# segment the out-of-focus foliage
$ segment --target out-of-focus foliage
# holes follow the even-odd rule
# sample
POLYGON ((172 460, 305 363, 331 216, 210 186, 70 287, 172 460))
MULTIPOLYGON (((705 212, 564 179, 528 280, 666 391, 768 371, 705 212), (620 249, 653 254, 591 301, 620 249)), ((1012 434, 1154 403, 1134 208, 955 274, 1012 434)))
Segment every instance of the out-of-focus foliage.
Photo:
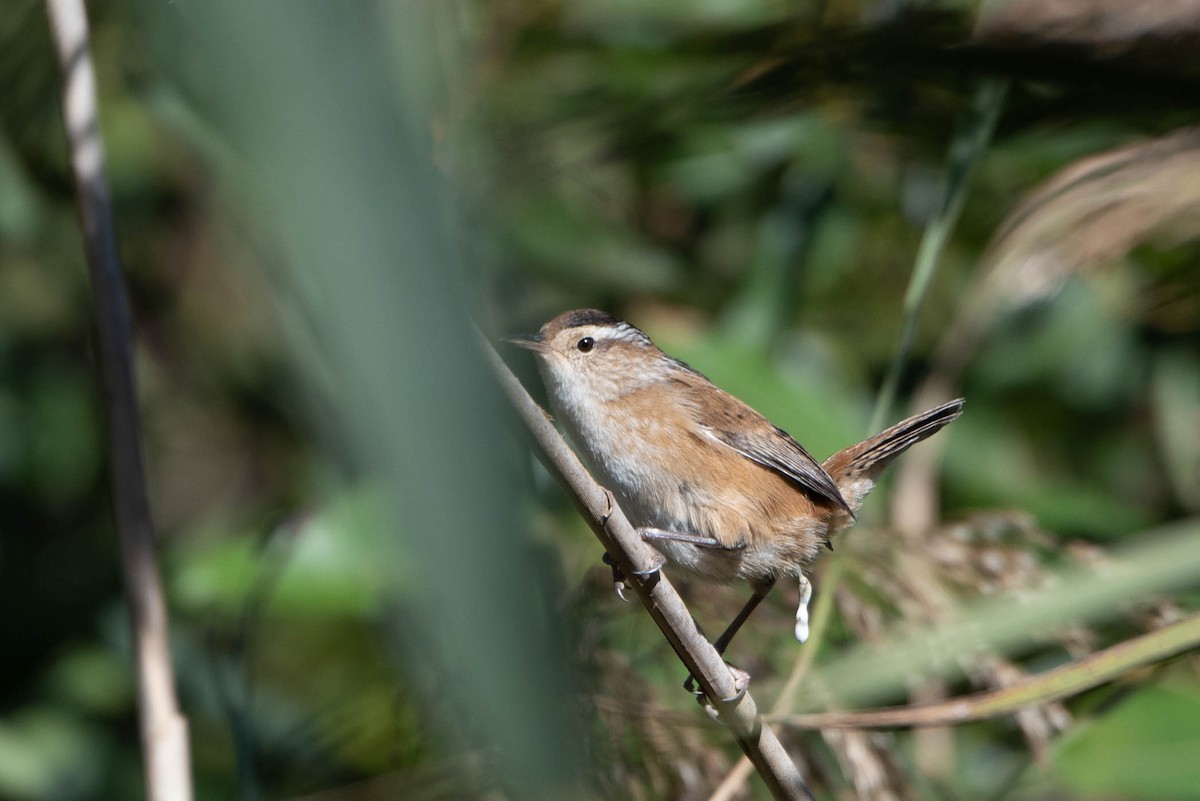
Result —
MULTIPOLYGON (((1081 565, 1103 583, 1124 557, 1147 575, 1155 528, 1200 513, 1200 210, 1196 201, 1199 13, 1191 0, 968 3, 528 0, 440 3, 423 22, 426 39, 413 43, 413 18, 387 2, 339 3, 324 12, 308 68, 355 40, 376 72, 346 79, 346 91, 385 87, 389 106, 344 113, 274 75, 296 43, 251 31, 258 49, 222 40, 195 3, 147 4, 91 3, 107 155, 136 320, 151 496, 160 532, 181 691, 190 718, 198 798, 485 797, 503 747, 461 687, 520 686, 537 699, 542 675, 574 675, 572 706, 522 718, 575 722, 551 733, 587 757, 579 781, 601 798, 707 798, 737 759, 737 750, 679 688, 683 672, 644 614, 615 602, 595 541, 528 458, 516 428, 490 432, 508 474, 530 477, 524 565, 545 583, 518 581, 491 559, 497 531, 417 531, 394 506, 407 496, 364 463, 361 435, 376 389, 442 386, 411 357, 432 331, 373 313, 390 299, 339 294, 338 278, 393 277, 398 309, 436 308, 403 246, 394 263, 357 241, 355 223, 375 232, 400 210, 374 203, 391 163, 328 159, 321 142, 381 142, 352 123, 379 119, 433 143, 427 162, 454 191, 430 188, 429 207, 450 202, 457 216, 436 219, 445 262, 417 266, 454 281, 489 334, 529 330, 565 307, 598 306, 625 317, 823 456, 860 437, 903 328, 903 300, 922 233, 939 210, 956 125, 985 77, 1012 82, 924 307, 900 396, 909 398, 929 376, 968 399, 966 415, 924 448, 944 450, 937 486, 943 524, 915 535, 891 529, 886 483, 815 571, 819 593, 830 558, 844 559, 834 618, 802 695, 809 708, 856 676, 839 661, 857 645, 920 641, 931 625, 972 630, 976 647, 921 675, 868 677, 860 698, 902 704, 1012 681, 1194 610, 1198 586, 1175 579, 1142 596, 1036 610, 1062 628, 1022 640, 974 609, 980 597, 1027 600, 1081 565), (560 672, 496 679, 495 653, 449 662, 435 635, 467 630, 413 595, 491 569, 538 618, 492 636, 534 653, 545 630, 566 631, 573 649, 560 672), (245 127, 269 118, 274 91, 299 101, 275 155, 245 127), (288 207, 287 165, 312 156, 305 195, 288 207), (377 385, 340 348, 367 341, 377 385), (421 557, 421 537, 443 536, 444 559, 421 557), (300 269, 316 253, 325 271, 300 269)), ((133 684, 106 474, 100 395, 92 373, 87 286, 57 112, 57 80, 40 3, 10 0, 0 18, 0 592, 0 799, 138 798, 140 786, 133 684)), ((1197 661, 1188 655, 1063 704, 943 733, 785 734, 820 798, 1191 798, 1200 784, 1197 661)), ((756 699, 769 707, 800 652, 791 636, 794 599, 781 587, 728 655, 753 674, 756 699)), ((744 589, 684 588, 700 622, 713 631, 739 606, 744 589)), ((468 459, 472 444, 406 418, 394 430, 425 432, 411 454, 450 441, 468 459)), ((428 499, 450 511, 477 488, 448 485, 428 499)), ((911 654, 898 646, 870 656, 869 671, 911 654)), ((764 797, 752 778, 741 797, 764 797)))

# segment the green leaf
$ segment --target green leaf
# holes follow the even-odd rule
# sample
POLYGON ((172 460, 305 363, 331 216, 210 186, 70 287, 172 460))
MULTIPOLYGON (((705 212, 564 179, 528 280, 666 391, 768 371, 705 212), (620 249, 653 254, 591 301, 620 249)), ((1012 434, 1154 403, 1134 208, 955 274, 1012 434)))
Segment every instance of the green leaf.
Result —
POLYGON ((1150 801, 1154 799, 1194 799, 1200 783, 1200 731, 1200 693, 1193 687, 1185 689, 1151 686, 1140 690, 1114 710, 1063 743, 1054 758, 1054 767, 1067 785, 1083 793, 1103 793, 1107 797, 1125 796, 1150 801))
POLYGON ((0 724, 0 797, 15 799, 67 799, 92 797, 103 770, 103 755, 98 740, 79 718, 49 707, 33 707, 8 715, 0 724))
POLYGON ((232 615, 241 609, 254 591, 265 588, 270 598, 270 613, 304 617, 366 614, 378 606, 387 578, 395 578, 395 568, 380 561, 386 529, 377 516, 377 500, 362 492, 335 500, 295 526, 281 527, 267 547, 260 545, 261 533, 251 532, 218 540, 204 538, 205 543, 184 557, 172 584, 177 601, 192 608, 214 607, 232 615))

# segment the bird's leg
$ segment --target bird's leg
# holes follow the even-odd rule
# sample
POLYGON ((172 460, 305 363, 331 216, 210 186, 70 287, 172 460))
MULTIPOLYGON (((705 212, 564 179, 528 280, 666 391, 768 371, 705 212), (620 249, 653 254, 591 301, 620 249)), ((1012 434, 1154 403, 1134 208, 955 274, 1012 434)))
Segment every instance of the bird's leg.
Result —
MULTIPOLYGON (((774 579, 772 578, 765 582, 755 584, 753 594, 715 642, 714 647, 722 656, 734 637, 745 622, 767 596, 774 584, 774 579)), ((733 676, 737 693, 731 701, 743 695, 750 681, 750 674, 726 662, 733 676)), ((707 701, 702 692, 696 690, 694 676, 689 675, 684 684, 686 690, 697 696, 697 701, 709 709, 707 701)))
POLYGON ((745 622, 767 596, 772 588, 775 580, 772 578, 765 582, 755 584, 753 594, 715 642, 714 646, 719 654, 723 655, 732 640, 745 622))
POLYGON ((671 531, 650 527, 636 529, 644 541, 671 541, 687 543, 701 547, 720 549, 731 549, 716 538, 671 531))
MULTIPOLYGON (((675 532, 654 528, 638 528, 637 532, 647 544, 657 541, 680 541, 701 547, 718 548, 728 548, 717 539, 703 536, 675 532)), ((623 592, 627 588, 626 577, 611 555, 606 553, 603 558, 604 563, 612 567, 614 587, 621 600, 629 602, 623 592)), ((643 577, 657 574, 666 562, 665 556, 651 548, 656 563, 646 570, 634 571, 634 575, 643 577)))

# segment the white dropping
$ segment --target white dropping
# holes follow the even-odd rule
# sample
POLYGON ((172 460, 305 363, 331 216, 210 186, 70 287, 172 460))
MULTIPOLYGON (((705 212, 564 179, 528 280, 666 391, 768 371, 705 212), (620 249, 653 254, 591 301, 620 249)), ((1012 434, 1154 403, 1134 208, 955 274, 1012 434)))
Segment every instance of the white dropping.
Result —
POLYGON ((809 610, 808 606, 812 596, 812 585, 803 573, 798 573, 800 596, 796 613, 795 636, 800 643, 805 643, 809 636, 809 610))

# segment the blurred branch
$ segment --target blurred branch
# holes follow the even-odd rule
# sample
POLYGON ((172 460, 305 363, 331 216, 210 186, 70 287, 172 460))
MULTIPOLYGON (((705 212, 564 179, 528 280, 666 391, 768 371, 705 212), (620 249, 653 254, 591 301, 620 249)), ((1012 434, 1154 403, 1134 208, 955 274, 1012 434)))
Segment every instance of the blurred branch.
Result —
POLYGON ((140 442, 140 421, 134 380, 132 327, 118 250, 112 208, 104 168, 93 66, 89 51, 87 18, 82 0, 47 0, 46 4, 63 81, 63 113, 91 282, 109 438, 113 496, 125 585, 130 607, 137 665, 140 723, 147 797, 153 801, 186 801, 192 797, 186 720, 179 711, 171 663, 167 612, 156 558, 153 529, 145 485, 140 442))
POLYGON ((1066 698, 1093 688, 1137 667, 1158 662, 1200 645, 1200 615, 1194 615, 1159 630, 1130 639, 1087 657, 1035 676, 1028 677, 1000 690, 980 693, 933 704, 869 710, 820 713, 767 717, 788 726, 804 728, 912 727, 946 725, 986 719, 1066 698))
POLYGON ((937 81, 951 74, 986 74, 1071 88, 1078 95, 1067 105, 1057 93, 1041 98, 1026 92, 1024 102, 1043 104, 1049 114, 1120 116, 1138 110, 1189 107, 1200 83, 1200 70, 1193 55, 1200 36, 1200 22, 1189 0, 1169 0, 1182 10, 1177 16, 1146 13, 1149 1, 1133 4, 1108 0, 1109 9, 1096 14, 1096 0, 1048 4, 1030 0, 994 5, 1005 10, 978 15, 912 4, 903 12, 866 25, 815 24, 790 20, 743 30, 704 33, 688 40, 689 51, 713 58, 753 58, 733 87, 760 108, 784 108, 831 84, 874 86, 889 83, 901 75, 912 82, 937 81))
POLYGON ((665 575, 658 571, 641 577, 637 574, 652 571, 656 560, 609 493, 596 483, 550 421, 489 344, 483 340, 482 347, 509 400, 536 441, 538 458, 564 489, 609 554, 614 558, 659 628, 732 731, 738 743, 776 799, 812 798, 796 767, 770 727, 764 724, 748 691, 738 698, 733 678, 720 655, 702 633, 684 603, 665 575))

